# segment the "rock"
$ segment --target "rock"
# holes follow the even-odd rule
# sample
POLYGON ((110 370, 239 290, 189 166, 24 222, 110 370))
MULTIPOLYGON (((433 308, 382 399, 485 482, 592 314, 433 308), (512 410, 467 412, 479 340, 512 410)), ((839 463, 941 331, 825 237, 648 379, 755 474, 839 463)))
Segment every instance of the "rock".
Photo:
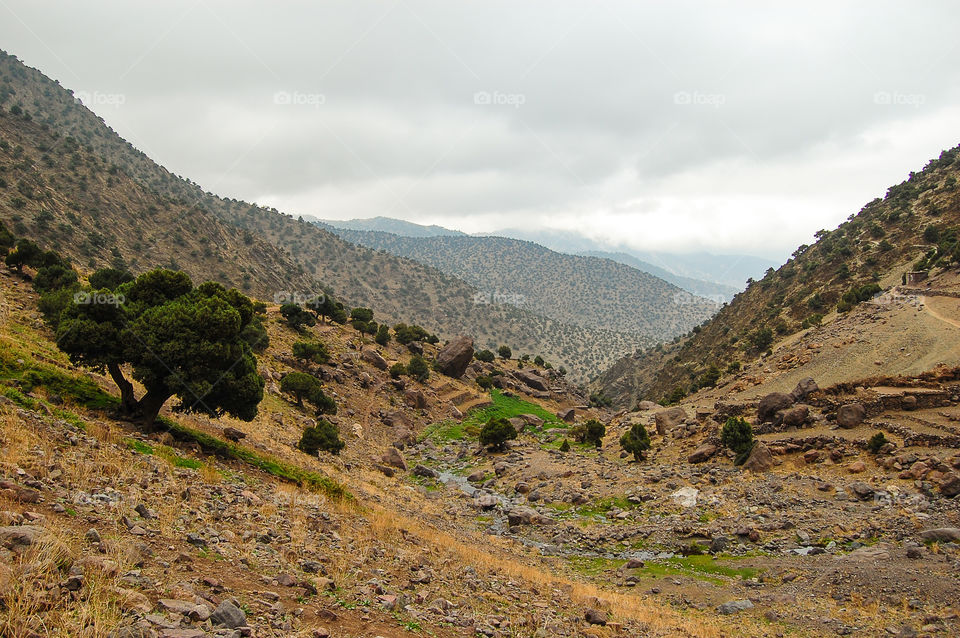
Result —
POLYGON ((85 535, 85 539, 89 542, 93 544, 101 544, 101 537, 99 533, 95 528, 92 528, 87 531, 85 535))
POLYGON ((431 479, 436 479, 440 477, 439 472, 421 464, 417 464, 414 468, 412 472, 415 476, 431 479))
POLYGON ((760 422, 763 423, 774 421, 778 412, 790 408, 794 402, 794 398, 788 394, 775 392, 765 395, 760 401, 758 407, 758 417, 760 422))
POLYGON ((527 426, 527 421, 519 417, 515 417, 507 419, 518 433, 523 433, 527 426))
POLYGON ((210 620, 215 624, 219 624, 227 627, 233 629, 240 627, 246 626, 246 617, 244 612, 228 600, 223 600, 211 615, 210 620))
POLYGON ((387 362, 380 353, 373 349, 364 349, 361 353, 361 358, 378 369, 382 370, 386 370, 390 367, 387 362))
POLYGON ((246 433, 232 427, 225 427, 223 430, 223 435, 226 439, 235 443, 246 437, 246 433))
POLYGON ((819 460, 820 456, 819 450, 811 449, 804 453, 803 458, 805 463, 810 464, 814 463, 819 460))
POLYGON ((836 419, 837 425, 846 429, 856 427, 862 423, 866 416, 866 411, 863 405, 859 403, 850 403, 842 406, 838 409, 836 419))
POLYGON ((923 540, 929 542, 951 542, 960 543, 960 528, 935 528, 937 529, 924 530, 920 535, 923 540))
POLYGON ((910 395, 904 395, 901 400, 901 406, 903 410, 911 411, 916 409, 918 405, 918 401, 916 396, 910 395))
POLYGON ((753 608, 754 606, 749 600, 743 599, 745 600, 737 600, 724 603, 718 606, 717 610, 720 614, 727 615, 733 614, 753 608))
POLYGON ((535 415, 531 414, 521 414, 517 417, 523 419, 526 423, 532 427, 538 428, 542 427, 544 423, 543 419, 535 415))
POLYGON ((772 468, 774 464, 773 454, 765 443, 758 441, 754 445, 747 459, 742 466, 745 469, 755 473, 764 472, 772 468))
POLYGON ((670 499, 674 501, 678 506, 685 508, 692 508, 696 506, 699 490, 690 486, 681 488, 670 495, 670 499))
POLYGON ((161 598, 158 602, 159 607, 165 611, 176 614, 187 615, 196 608, 196 603, 190 601, 174 599, 167 599, 161 598))
POLYGON ((484 510, 488 510, 493 508, 497 506, 498 502, 497 498, 491 494, 482 494, 477 497, 476 502, 477 506, 484 510))
POLYGON ((534 509, 527 507, 514 507, 507 512, 509 526, 524 525, 533 525, 548 521, 534 509))
POLYGON ((661 406, 653 401, 645 400, 641 401, 637 404, 636 411, 647 411, 659 409, 661 406))
POLYGON ((805 400, 808 395, 819 390, 818 384, 811 377, 806 377, 800 381, 790 395, 793 398, 794 402, 805 400))
POLYGON ((782 415, 782 421, 784 425, 792 427, 799 427, 805 424, 809 418, 809 407, 805 405, 798 405, 784 411, 782 415))
POLYGON ((402 471, 407 471, 407 465, 402 453, 395 447, 389 447, 381 458, 381 463, 389 467, 393 467, 402 471))
POLYGON ((873 497, 875 491, 869 484, 859 481, 849 484, 847 490, 859 500, 868 500, 873 497))
POLYGON ((528 370, 523 369, 513 372, 513 376, 529 387, 538 390, 545 391, 549 389, 545 379, 533 372, 528 370))
POLYGON ((709 547, 710 553, 716 555, 724 552, 727 548, 729 543, 729 539, 724 536, 718 536, 713 538, 709 547))
POLYGON ((486 475, 486 473, 482 470, 476 470, 467 477, 467 481, 471 483, 478 483, 483 481, 486 475))
POLYGON ((912 559, 918 559, 922 558, 923 554, 922 547, 916 546, 911 546, 907 548, 906 553, 907 558, 912 559))
POLYGON ((946 475, 939 485, 940 490, 942 495, 948 498, 952 498, 960 495, 960 476, 952 473, 946 475))
POLYGON ((685 409, 679 406, 676 406, 671 408, 657 412, 655 415, 656 428, 659 435, 663 435, 673 428, 684 422, 688 417, 685 409))
POLYGON ((25 547, 33 545, 37 540, 43 530, 40 526, 20 525, 18 526, 8 526, 0 527, 0 544, 8 549, 14 549, 18 547, 25 547))
POLYGON ((474 352, 472 338, 465 336, 458 336, 446 344, 438 353, 436 359, 437 369, 442 373, 453 378, 457 378, 461 377, 472 360, 474 352))
POLYGON ((422 391, 415 389, 411 389, 406 391, 404 395, 407 405, 416 409, 423 409, 427 407, 427 401, 426 397, 422 391))
POLYGON ((608 623, 608 618, 607 614, 597 609, 592 608, 585 611, 585 618, 586 622, 592 625, 597 625, 604 626, 608 623))
POLYGON ((862 461, 856 461, 847 468, 850 473, 856 474, 864 472, 866 469, 866 464, 862 461))
POLYGON ((556 416, 563 421, 568 423, 572 423, 575 418, 575 408, 569 408, 559 411, 556 416))
POLYGON ((396 473, 396 469, 382 464, 376 464, 375 466, 377 470, 384 474, 387 478, 393 478, 396 473))
POLYGON ((694 452, 689 455, 687 459, 689 463, 701 463, 711 458, 717 453, 718 449, 716 445, 709 443, 704 443, 697 448, 694 452))

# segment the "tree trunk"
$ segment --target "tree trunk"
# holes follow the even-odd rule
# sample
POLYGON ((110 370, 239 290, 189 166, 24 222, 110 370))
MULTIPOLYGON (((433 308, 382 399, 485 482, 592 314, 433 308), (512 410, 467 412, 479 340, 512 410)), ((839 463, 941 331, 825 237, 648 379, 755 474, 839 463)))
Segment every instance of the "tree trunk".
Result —
POLYGON ((141 416, 144 425, 149 427, 153 425, 163 405, 173 394, 165 392, 148 391, 137 403, 137 407, 141 416))
POLYGON ((138 407, 138 403, 135 397, 133 384, 125 378, 118 363, 112 363, 108 365, 108 372, 120 390, 121 398, 121 413, 127 416, 132 416, 136 414, 138 407))

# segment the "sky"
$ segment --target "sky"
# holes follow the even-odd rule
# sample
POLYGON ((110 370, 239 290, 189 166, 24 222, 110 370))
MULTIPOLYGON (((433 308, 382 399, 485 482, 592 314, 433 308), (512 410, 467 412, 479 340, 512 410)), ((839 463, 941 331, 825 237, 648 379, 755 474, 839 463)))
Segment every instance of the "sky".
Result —
POLYGON ((573 230, 608 244, 646 250, 751 254, 781 260, 820 229, 833 227, 945 149, 960 144, 959 2, 616 2, 384 1, 262 2, 199 0, 61 2, 0 0, 0 47, 68 87, 122 136, 164 166, 212 192, 275 207, 289 214, 341 219, 387 216, 478 233, 507 228, 573 230))

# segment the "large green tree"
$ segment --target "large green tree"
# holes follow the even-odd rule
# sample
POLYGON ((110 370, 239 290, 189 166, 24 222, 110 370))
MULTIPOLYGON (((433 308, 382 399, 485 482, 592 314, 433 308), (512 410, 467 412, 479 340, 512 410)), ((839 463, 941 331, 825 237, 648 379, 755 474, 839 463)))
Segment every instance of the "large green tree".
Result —
POLYGON ((199 412, 216 417, 226 413, 243 420, 253 420, 263 393, 264 381, 257 371, 256 359, 242 334, 253 318, 253 302, 237 291, 209 281, 195 288, 186 273, 157 269, 110 290, 87 291, 61 312, 57 327, 57 344, 74 363, 109 373, 121 390, 121 412, 152 425, 164 403, 174 396, 180 400, 175 410, 199 412), (124 366, 129 366, 133 378, 143 385, 145 393, 137 399, 133 384, 125 377, 124 366))

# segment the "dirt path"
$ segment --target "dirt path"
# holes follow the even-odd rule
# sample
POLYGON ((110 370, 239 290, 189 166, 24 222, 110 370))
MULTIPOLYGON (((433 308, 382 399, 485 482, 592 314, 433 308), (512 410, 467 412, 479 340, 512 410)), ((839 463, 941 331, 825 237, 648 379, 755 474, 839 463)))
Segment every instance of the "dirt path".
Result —
POLYGON ((931 307, 931 297, 921 297, 925 309, 930 315, 939 320, 949 324, 960 329, 960 321, 944 316, 931 307))

